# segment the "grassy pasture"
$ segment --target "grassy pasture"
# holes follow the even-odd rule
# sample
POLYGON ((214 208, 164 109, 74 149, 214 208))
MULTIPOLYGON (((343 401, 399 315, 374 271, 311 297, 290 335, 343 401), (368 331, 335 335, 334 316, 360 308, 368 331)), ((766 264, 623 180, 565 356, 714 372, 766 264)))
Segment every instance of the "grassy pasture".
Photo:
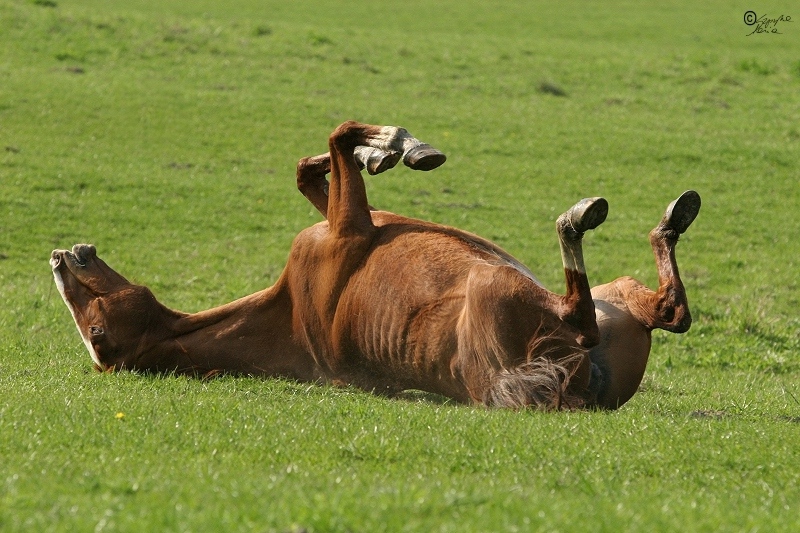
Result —
POLYGON ((0 531, 639 531, 644 530, 791 531, 800 529, 800 333, 798 275, 800 206, 800 12, 789 2, 740 7, 724 2, 487 3, 476 0, 390 3, 339 2, 0 0, 0 414, 0 531), (194 312, 263 288, 279 276, 294 234, 320 219, 293 186, 296 159, 325 151, 327 134, 346 118, 407 127, 450 155, 446 166, 426 175, 401 169, 367 180, 372 204, 399 213, 462 227, 494 240, 525 262, 552 289, 564 285, 553 223, 558 214, 582 196, 604 195, 612 205, 609 220, 586 239, 586 260, 593 283, 628 274, 654 285, 656 277, 646 236, 671 198, 691 187, 705 200, 699 218, 677 248, 695 319, 686 336, 657 333, 643 391, 618 413, 512 413, 460 407, 413 395, 404 400, 385 400, 355 391, 228 377, 210 382, 129 375, 95 375, 46 264, 51 249, 91 241, 109 264, 175 308, 194 312), (793 16, 778 35, 751 35, 741 17, 750 7, 760 14, 793 16))

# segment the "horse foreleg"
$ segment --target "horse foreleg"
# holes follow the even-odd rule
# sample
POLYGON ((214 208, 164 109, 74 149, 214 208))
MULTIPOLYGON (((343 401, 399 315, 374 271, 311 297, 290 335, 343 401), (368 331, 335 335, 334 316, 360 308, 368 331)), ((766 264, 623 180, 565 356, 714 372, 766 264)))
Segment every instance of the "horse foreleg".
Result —
MULTIPOLYGON (((326 175, 331 171, 330 152, 316 156, 303 158, 298 161, 296 173, 297 185, 302 194, 320 211, 323 216, 327 218, 327 209, 329 185, 326 175)), ((356 162, 361 170, 366 168, 371 175, 379 174, 394 167, 399 161, 403 154, 399 152, 385 152, 376 148, 364 146, 357 146, 354 151, 356 162)))
POLYGON ((306 157, 299 160, 296 172, 297 186, 300 191, 324 217, 327 217, 329 183, 325 176, 330 172, 330 154, 327 153, 312 157, 306 157))
POLYGON ((367 146, 359 146, 354 149, 354 154, 357 163, 361 169, 366 169, 370 175, 376 175, 392 168, 399 162, 403 154, 400 152, 388 152, 375 148, 367 146))
MULTIPOLYGON (((445 162, 446 156, 429 145, 409 136, 402 143, 402 150, 392 150, 388 151, 372 146, 356 146, 353 151, 354 158, 360 170, 366 169, 370 175, 377 175, 395 167, 402 157, 404 164, 415 170, 432 170, 445 162)), ((296 176, 298 188, 301 192, 323 216, 327 218, 329 183, 325 176, 331 172, 331 161, 330 152, 316 156, 303 158, 298 162, 296 176)), ((370 211, 375 209, 370 206, 370 211)))
POLYGON ((566 295, 561 298, 557 311, 562 319, 579 330, 578 342, 585 347, 591 347, 599 344, 599 332, 596 320, 595 309, 585 268, 582 249, 582 239, 585 232, 598 226, 605 220, 608 210, 608 202, 602 198, 589 198, 580 201, 558 218, 556 225, 560 242, 562 259, 566 280, 566 295))
MULTIPOLYGON (((297 186, 300 191, 325 218, 327 218, 329 183, 326 176, 331 171, 330 152, 312 157, 306 157, 299 160, 296 173, 297 186)), ((389 153, 370 147, 358 146, 353 152, 360 169, 367 168, 370 174, 378 174, 394 167, 402 155, 400 152, 389 153)), ((369 210, 375 210, 371 205, 369 210)))
POLYGON ((366 166, 369 173, 378 173, 394 166, 401 156, 405 165, 415 170, 430 170, 439 166, 445 162, 446 156, 441 152, 410 135, 405 129, 392 126, 373 126, 350 121, 342 124, 332 133, 329 140, 331 181, 328 191, 327 217, 334 232, 341 231, 358 226, 367 227, 372 226, 363 179, 359 171, 366 166))

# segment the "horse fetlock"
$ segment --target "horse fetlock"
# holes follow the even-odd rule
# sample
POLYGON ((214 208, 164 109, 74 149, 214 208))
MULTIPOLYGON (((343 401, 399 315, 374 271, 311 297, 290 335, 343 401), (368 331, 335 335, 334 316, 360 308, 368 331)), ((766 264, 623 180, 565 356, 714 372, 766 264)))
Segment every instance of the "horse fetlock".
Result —
POLYGON ((556 222, 556 228, 560 239, 564 242, 574 242, 579 241, 583 238, 583 233, 576 230, 572 223, 569 211, 559 216, 556 222))
POLYGON ((690 311, 687 306, 678 304, 673 300, 657 309, 659 319, 661 323, 660 328, 673 333, 684 333, 690 329, 692 322, 692 317, 690 311))
POLYGON ((680 234, 679 232, 666 226, 662 223, 650 232, 649 237, 652 246, 657 247, 662 243, 672 247, 679 240, 680 234))
POLYGON ((396 151, 402 153, 403 161, 405 165, 414 170, 429 171, 442 165, 446 160, 446 155, 435 148, 411 135, 404 127, 384 126, 370 145, 383 151, 390 152, 396 151))
POLYGON ((381 126, 376 134, 369 136, 365 144, 371 147, 376 148, 385 152, 400 152, 402 153, 421 142, 410 135, 406 129, 394 126, 381 126))

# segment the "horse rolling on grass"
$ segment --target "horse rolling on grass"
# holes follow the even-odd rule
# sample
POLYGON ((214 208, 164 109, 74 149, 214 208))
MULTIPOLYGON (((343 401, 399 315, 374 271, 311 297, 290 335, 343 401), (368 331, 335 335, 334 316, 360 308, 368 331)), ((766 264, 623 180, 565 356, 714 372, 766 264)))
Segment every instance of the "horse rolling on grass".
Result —
POLYGON ((402 161, 413 170, 430 170, 442 164, 446 156, 400 128, 345 122, 329 136, 329 153, 299 160, 297 172, 298 188, 327 220, 300 232, 293 242, 286 267, 274 286, 219 307, 193 314, 177 312, 159 303, 147 287, 132 284, 105 264, 91 245, 75 245, 72 250, 54 250, 50 260, 56 283, 97 369, 161 372, 196 375, 223 373, 288 377, 296 380, 349 384, 375 393, 392 395, 411 388, 447 396, 461 402, 516 408, 529 406, 543 409, 618 408, 632 397, 641 382, 650 351, 652 330, 658 328, 680 333, 690 328, 691 316, 675 258, 675 245, 699 212, 700 196, 689 190, 671 203, 650 236, 659 276, 659 289, 654 292, 629 276, 589 289, 582 253, 582 235, 605 221, 609 204, 602 198, 583 199, 559 217, 556 224, 566 281, 565 296, 546 290, 525 266, 492 243, 467 232, 370 208, 361 169, 377 175, 402 161))

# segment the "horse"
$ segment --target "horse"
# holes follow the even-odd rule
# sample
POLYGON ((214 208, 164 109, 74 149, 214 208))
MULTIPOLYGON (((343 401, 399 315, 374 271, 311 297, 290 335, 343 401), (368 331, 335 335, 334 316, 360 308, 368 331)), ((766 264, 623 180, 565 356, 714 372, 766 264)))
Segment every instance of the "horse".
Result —
POLYGON ((608 202, 600 197, 582 199, 557 218, 556 225, 566 283, 566 295, 548 291, 527 267, 492 242, 462 230, 374 209, 368 202, 362 170, 375 175, 402 162, 414 170, 430 171, 445 162, 447 156, 398 127, 370 125, 349 121, 338 126, 328 138, 328 153, 299 160, 296 174, 298 189, 326 219, 300 232, 293 241, 286 266, 273 286, 225 305, 190 315, 163 306, 145 286, 132 284, 99 258, 93 245, 76 245, 70 250, 53 250, 50 261, 55 281, 97 369, 105 371, 127 370, 207 376, 229 373, 348 385, 390 397, 410 388, 441 395, 462 403, 511 408, 566 409, 618 409, 636 393, 645 372, 654 328, 683 334, 691 326, 691 315, 675 257, 675 245, 698 215, 701 203, 696 191, 686 191, 672 202, 649 235, 660 283, 655 292, 629 276, 590 289, 582 252, 583 235, 606 221, 608 202))

